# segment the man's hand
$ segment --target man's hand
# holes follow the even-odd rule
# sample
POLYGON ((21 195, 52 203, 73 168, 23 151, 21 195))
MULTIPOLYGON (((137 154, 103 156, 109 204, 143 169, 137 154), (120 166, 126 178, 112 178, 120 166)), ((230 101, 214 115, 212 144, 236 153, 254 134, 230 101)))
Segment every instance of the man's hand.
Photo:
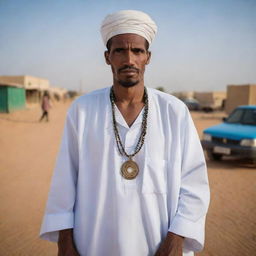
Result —
POLYGON ((160 244, 160 246, 155 255, 156 256, 182 256, 182 247, 184 238, 180 236, 170 232, 168 232, 166 237, 164 241, 160 244))
POLYGON ((73 238, 73 229, 65 229, 67 230, 62 230, 59 232, 58 249, 58 256, 79 256, 79 254, 75 246, 73 238))

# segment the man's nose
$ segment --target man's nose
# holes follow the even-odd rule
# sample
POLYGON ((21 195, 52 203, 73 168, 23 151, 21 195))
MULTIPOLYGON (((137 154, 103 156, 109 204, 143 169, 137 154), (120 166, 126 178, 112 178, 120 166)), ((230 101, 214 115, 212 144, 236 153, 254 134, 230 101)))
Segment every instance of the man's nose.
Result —
POLYGON ((134 61, 134 55, 132 51, 127 51, 125 55, 124 61, 125 63, 123 64, 127 65, 132 66, 135 64, 134 61))

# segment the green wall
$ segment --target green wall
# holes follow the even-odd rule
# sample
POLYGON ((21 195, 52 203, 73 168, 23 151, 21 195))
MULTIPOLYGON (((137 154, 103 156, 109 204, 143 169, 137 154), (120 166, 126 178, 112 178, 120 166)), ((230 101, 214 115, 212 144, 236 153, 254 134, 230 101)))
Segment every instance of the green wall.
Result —
POLYGON ((0 112, 8 112, 7 93, 8 93, 7 91, 7 87, 3 86, 0 86, 0 112))
POLYGON ((25 108, 26 101, 25 94, 25 89, 23 88, 10 87, 6 86, 1 86, 0 89, 0 112, 10 112, 19 109, 25 108))

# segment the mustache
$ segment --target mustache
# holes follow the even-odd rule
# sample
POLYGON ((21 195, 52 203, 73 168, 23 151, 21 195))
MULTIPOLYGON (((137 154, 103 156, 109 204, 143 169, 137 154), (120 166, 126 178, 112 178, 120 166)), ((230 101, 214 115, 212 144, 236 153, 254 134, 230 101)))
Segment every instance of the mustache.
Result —
POLYGON ((138 72, 139 72, 139 69, 132 66, 126 65, 118 69, 118 71, 119 73, 125 70, 132 70, 138 72))

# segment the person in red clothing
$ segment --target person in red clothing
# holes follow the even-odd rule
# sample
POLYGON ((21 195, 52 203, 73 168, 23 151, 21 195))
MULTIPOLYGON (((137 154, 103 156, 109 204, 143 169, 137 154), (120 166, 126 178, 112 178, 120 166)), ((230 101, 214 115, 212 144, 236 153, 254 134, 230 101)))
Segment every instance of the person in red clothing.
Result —
POLYGON ((48 114, 50 107, 51 109, 50 98, 49 93, 46 91, 45 90, 42 101, 41 106, 43 112, 41 117, 39 121, 41 122, 44 118, 45 118, 48 123, 49 119, 49 114, 48 114))

